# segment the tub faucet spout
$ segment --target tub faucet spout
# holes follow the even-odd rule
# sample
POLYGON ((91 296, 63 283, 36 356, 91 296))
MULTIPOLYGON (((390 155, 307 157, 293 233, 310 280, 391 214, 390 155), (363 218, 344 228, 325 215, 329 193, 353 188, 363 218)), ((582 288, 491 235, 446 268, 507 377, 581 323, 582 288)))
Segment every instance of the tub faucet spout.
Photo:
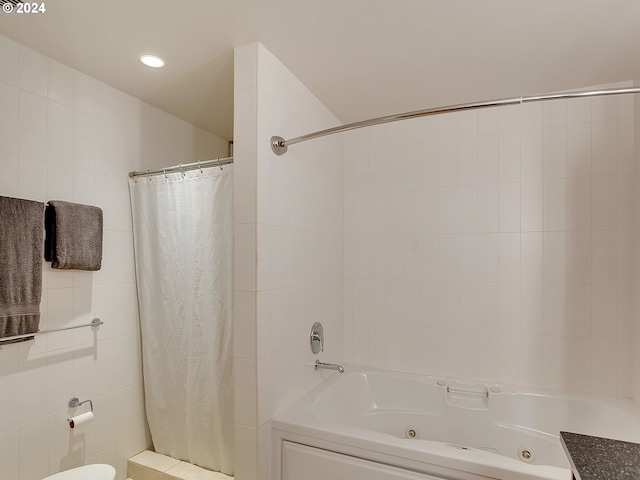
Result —
POLYGON ((315 365, 315 370, 321 369, 325 369, 336 370, 340 373, 344 373, 344 369, 341 365, 337 364, 335 364, 323 363, 318 360, 316 360, 315 365))

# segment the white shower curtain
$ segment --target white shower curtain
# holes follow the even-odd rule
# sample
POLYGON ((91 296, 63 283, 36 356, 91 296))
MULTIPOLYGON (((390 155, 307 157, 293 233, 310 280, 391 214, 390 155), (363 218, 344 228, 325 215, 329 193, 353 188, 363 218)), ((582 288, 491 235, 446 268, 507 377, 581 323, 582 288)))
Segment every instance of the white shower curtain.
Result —
POLYGON ((147 418, 154 447, 157 452, 213 470, 234 474, 234 434, 231 309, 232 301, 232 234, 233 166, 227 165, 185 172, 133 178, 129 181, 133 218, 136 273, 140 311, 144 383, 147 418))

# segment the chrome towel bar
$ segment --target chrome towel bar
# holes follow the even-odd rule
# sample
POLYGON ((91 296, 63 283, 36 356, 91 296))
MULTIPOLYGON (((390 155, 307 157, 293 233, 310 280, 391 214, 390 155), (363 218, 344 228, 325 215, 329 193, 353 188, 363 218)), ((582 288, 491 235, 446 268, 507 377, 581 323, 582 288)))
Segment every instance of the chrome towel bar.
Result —
POLYGON ((0 342, 15 340, 26 338, 45 333, 49 333, 69 330, 87 327, 93 327, 101 325, 105 322, 98 318, 94 318, 90 323, 86 324, 67 327, 56 329, 47 330, 31 333, 12 336, 6 337, 0 337, 0 342))

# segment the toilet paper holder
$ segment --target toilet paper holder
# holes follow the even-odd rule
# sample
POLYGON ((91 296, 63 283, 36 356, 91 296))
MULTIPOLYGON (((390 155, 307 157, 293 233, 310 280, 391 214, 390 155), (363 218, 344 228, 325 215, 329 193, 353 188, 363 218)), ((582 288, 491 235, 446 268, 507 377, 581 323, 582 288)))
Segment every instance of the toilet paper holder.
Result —
POLYGON ((73 408, 78 407, 86 403, 90 403, 90 410, 84 413, 67 419, 68 424, 70 429, 74 429, 75 427, 92 420, 93 418, 93 405, 91 400, 86 400, 81 402, 78 398, 74 397, 75 398, 70 399, 68 403, 69 408, 73 408))
POLYGON ((69 399, 68 406, 69 408, 73 408, 78 407, 88 402, 90 405, 90 411, 93 412, 93 407, 92 400, 89 399, 81 402, 80 401, 77 397, 76 397, 69 399))

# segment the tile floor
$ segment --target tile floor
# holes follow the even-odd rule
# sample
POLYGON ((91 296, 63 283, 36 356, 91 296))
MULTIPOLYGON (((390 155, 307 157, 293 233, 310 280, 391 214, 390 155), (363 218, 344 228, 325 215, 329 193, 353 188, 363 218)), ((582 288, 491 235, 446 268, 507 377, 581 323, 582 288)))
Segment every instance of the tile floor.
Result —
POLYGON ((128 460, 128 480, 233 480, 233 477, 228 476, 219 472, 214 472, 170 457, 146 450, 128 460))

